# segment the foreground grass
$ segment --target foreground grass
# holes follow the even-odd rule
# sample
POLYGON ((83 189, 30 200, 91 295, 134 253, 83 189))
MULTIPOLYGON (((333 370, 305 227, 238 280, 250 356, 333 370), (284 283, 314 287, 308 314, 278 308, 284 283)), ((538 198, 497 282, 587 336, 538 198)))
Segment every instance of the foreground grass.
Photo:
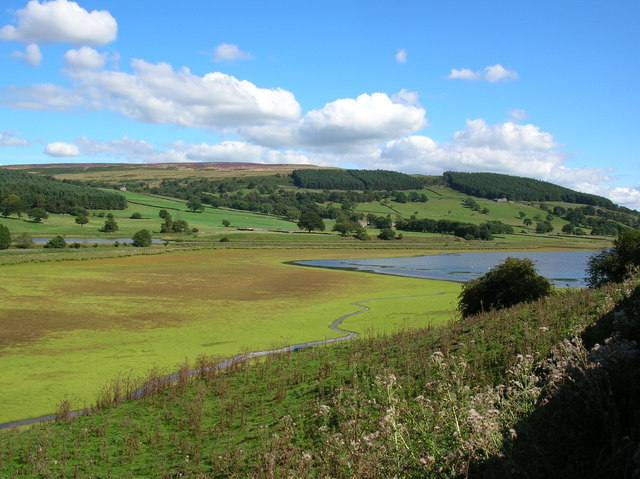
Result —
POLYGON ((353 251, 313 250, 205 250, 115 258, 74 261, 4 265, 0 271, 3 299, 0 305, 0 330, 3 342, 0 352, 0 367, 3 371, 0 381, 0 422, 49 414, 65 396, 78 408, 90 405, 103 381, 127 370, 138 376, 151 367, 166 369, 187 358, 192 361, 200 354, 228 357, 239 353, 341 336, 327 327, 334 319, 360 309, 352 302, 369 300, 370 312, 345 321, 344 328, 364 334, 393 331, 404 327, 421 327, 450 320, 460 285, 455 283, 312 269, 283 264, 294 260, 353 257, 353 251))
POLYGON ((183 363, 179 381, 170 384, 153 375, 154 392, 143 399, 120 403, 125 389, 137 383, 123 379, 107 386, 100 397, 101 410, 70 422, 62 407, 58 422, 21 432, 9 432, 0 438, 0 472, 9 477, 192 477, 337 477, 379 478, 388 477, 624 477, 631 466, 637 438, 638 357, 630 340, 638 337, 637 313, 640 307, 640 279, 598 290, 569 291, 542 301, 433 328, 401 332, 271 357, 257 364, 240 364, 226 372, 209 368, 216 360, 200 358, 201 375, 188 381, 183 363), (580 342, 567 340, 581 335, 586 347, 601 343, 588 357, 580 342))

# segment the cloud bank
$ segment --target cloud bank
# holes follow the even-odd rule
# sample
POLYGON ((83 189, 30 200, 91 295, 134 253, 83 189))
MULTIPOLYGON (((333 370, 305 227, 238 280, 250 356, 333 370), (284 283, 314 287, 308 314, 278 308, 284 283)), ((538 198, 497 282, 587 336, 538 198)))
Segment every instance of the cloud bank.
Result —
MULTIPOLYGON (((384 93, 361 94, 355 99, 350 98, 337 100, 326 104, 322 109, 310 111, 302 118, 295 122, 242 129, 241 134, 250 141, 273 148, 292 147, 331 152, 358 152, 369 150, 378 142, 405 135, 423 128, 426 124, 425 111, 421 107, 399 102, 395 102, 384 93)), ((413 96, 405 92, 402 97, 413 96)))
POLYGON ((260 125, 296 119, 300 114, 300 106, 292 93, 281 89, 262 89, 250 82, 219 72, 208 73, 202 76, 193 75, 187 67, 176 71, 167 63, 152 64, 138 59, 132 61, 132 73, 103 69, 107 57, 88 47, 69 51, 64 56, 66 72, 75 84, 74 90, 48 84, 7 88, 0 102, 13 108, 39 110, 59 110, 82 108, 91 110, 108 109, 134 120, 154 124, 167 124, 209 130, 260 125))

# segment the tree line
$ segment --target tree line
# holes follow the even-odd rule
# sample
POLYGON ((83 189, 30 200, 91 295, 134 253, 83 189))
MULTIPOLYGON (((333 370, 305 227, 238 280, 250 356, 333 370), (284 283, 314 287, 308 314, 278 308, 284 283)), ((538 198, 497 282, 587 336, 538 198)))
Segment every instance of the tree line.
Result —
POLYGON ((442 219, 438 220, 426 218, 417 218, 414 214, 410 218, 406 219, 400 217, 396 219, 395 225, 397 230, 431 233, 450 234, 469 240, 477 239, 480 240, 492 240, 495 234, 513 234, 514 232, 512 227, 499 221, 488 221, 479 225, 464 222, 442 219))
POLYGON ((125 197, 114 192, 106 192, 86 186, 76 186, 49 177, 36 175, 18 171, 0 168, 0 213, 5 217, 15 214, 20 215, 36 209, 40 209, 50 213, 65 214, 70 214, 79 209, 114 209, 121 210, 127 208, 127 202, 125 197))
POLYGON ((322 169, 304 169, 302 170, 294 170, 291 175, 294 185, 300 188, 336 190, 398 190, 421 189, 425 186, 422 179, 398 172, 385 170, 344 170, 322 169))
POLYGON ((597 206, 613 210, 621 209, 610 200, 600 196, 579 192, 547 182, 534 179, 494 173, 468 173, 447 171, 442 175, 447 185, 456 190, 473 196, 492 199, 497 198, 506 198, 513 201, 560 201, 570 203, 597 206))

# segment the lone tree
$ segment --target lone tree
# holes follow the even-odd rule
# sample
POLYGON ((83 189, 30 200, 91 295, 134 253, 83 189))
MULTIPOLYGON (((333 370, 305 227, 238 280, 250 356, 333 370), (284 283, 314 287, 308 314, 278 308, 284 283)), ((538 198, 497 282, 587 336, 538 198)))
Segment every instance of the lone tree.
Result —
POLYGON ((108 214, 107 216, 107 220, 105 221, 104 225, 100 230, 100 231, 108 233, 118 231, 119 228, 112 214, 108 214))
POLYGON ((324 222, 320 216, 316 213, 311 211, 307 211, 302 213, 297 224, 300 229, 307 230, 310 232, 313 230, 321 231, 325 231, 325 226, 324 222))
POLYGON ((78 215, 75 219, 75 223, 80 225, 81 226, 88 223, 89 221, 86 215, 78 215))
POLYGON ((132 240, 132 245, 135 247, 147 247, 151 246, 152 242, 151 234, 147 229, 142 229, 134 234, 132 240))
POLYGON ((613 248, 604 249, 590 257, 587 267, 587 282, 590 287, 596 287, 611 282, 619 282, 623 280, 628 273, 630 267, 636 266, 640 266, 640 230, 631 228, 619 233, 618 238, 614 241, 613 248))
POLYGON ((503 262, 484 275, 465 284, 459 296, 458 308, 464 317, 493 309, 499 309, 507 307, 523 302, 533 301, 550 294, 552 287, 548 280, 537 273, 532 260, 509 257, 503 262))
POLYGON ((200 198, 196 197, 193 197, 187 201, 186 205, 188 209, 194 212, 202 212, 204 211, 204 207, 200 198))
POLYGON ((32 218, 34 222, 39 223, 48 218, 48 214, 44 209, 40 207, 36 207, 36 208, 31 209, 28 214, 30 218, 32 218))
POLYGON ((0 225, 0 250, 8 249, 11 243, 11 237, 9 229, 5 226, 1 224, 0 225))

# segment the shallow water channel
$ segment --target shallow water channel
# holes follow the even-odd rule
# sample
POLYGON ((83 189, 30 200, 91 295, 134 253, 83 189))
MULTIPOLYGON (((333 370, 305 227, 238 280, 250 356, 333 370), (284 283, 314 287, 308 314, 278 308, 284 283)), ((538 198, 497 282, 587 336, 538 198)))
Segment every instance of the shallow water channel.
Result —
POLYGON ((586 265, 593 251, 571 251, 569 252, 462 252, 406 257, 363 259, 322 260, 300 261, 296 263, 300 265, 371 272, 377 273, 420 278, 466 282, 480 276, 509 257, 532 259, 539 273, 548 279, 557 287, 585 287, 586 265))

